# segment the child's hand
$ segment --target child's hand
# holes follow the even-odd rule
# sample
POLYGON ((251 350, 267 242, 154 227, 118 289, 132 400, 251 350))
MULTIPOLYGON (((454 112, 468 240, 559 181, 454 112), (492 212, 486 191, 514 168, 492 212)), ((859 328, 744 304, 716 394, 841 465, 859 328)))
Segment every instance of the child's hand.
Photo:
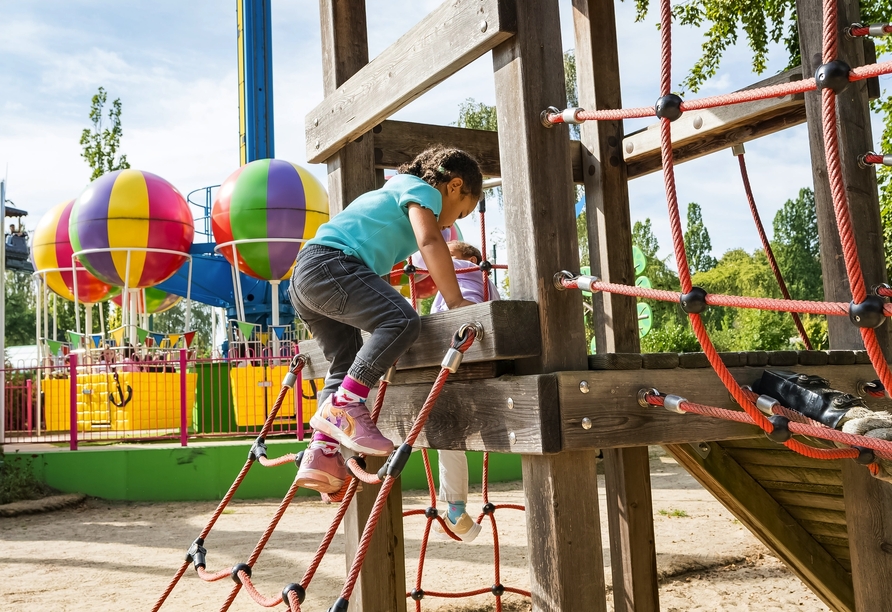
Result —
POLYGON ((474 305, 474 302, 469 301, 465 299, 461 299, 460 301, 454 304, 446 304, 450 311, 451 310, 465 306, 474 305))

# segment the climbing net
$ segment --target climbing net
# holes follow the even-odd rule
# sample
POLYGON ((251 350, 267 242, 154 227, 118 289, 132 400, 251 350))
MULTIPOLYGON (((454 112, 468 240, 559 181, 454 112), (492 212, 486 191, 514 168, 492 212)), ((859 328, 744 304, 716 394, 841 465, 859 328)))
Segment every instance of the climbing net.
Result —
MULTIPOLYGON (((477 324, 467 323, 456 332, 431 390, 403 444, 396 449, 377 473, 368 473, 363 455, 351 456, 346 462, 349 476, 341 490, 333 494, 321 494, 325 501, 338 504, 338 509, 316 552, 299 583, 290 583, 276 596, 266 596, 252 583, 252 569, 298 490, 297 477, 287 492, 257 544, 246 561, 218 571, 208 571, 206 540, 213 527, 255 462, 267 468, 291 464, 300 465, 304 453, 291 453, 275 458, 268 458, 266 438, 289 390, 295 387, 300 372, 308 361, 305 355, 295 355, 275 403, 249 452, 247 460, 204 528, 188 550, 184 561, 151 611, 158 612, 192 563, 200 580, 214 582, 230 578, 235 583, 219 611, 227 612, 242 588, 259 606, 271 608, 284 603, 291 612, 300 612, 308 588, 321 562, 328 550, 361 483, 380 486, 340 596, 331 608, 330 612, 346 612, 373 535, 391 490, 409 459, 416 441, 445 384, 447 377, 460 366, 463 354, 485 331, 477 324)), ((502 509, 524 510, 524 506, 515 504, 495 504, 490 499, 488 483, 490 454, 484 452, 482 485, 483 507, 476 520, 479 525, 488 517, 493 535, 494 580, 491 586, 459 592, 426 591, 421 587, 431 528, 435 520, 450 539, 461 541, 447 527, 437 508, 437 498, 428 450, 421 449, 430 498, 430 506, 423 510, 411 510, 403 513, 403 517, 424 515, 425 521, 414 587, 406 596, 414 601, 416 612, 420 612, 424 597, 462 598, 489 593, 494 595, 497 612, 502 612, 502 595, 509 593, 530 597, 530 591, 503 585, 500 574, 500 550, 496 511, 502 509)), ((481 248, 484 258, 477 265, 457 270, 458 274, 479 271, 483 274, 483 301, 490 300, 489 271, 507 267, 490 263, 486 258, 485 202, 480 203, 481 248)), ((382 377, 370 417, 377 422, 387 389, 393 378, 395 365, 382 377)), ((413 265, 411 256, 402 272, 409 277, 411 302, 418 310, 416 275, 429 272, 413 265)))
MULTIPOLYGON (((679 303, 688 316, 694 332, 712 368, 743 412, 700 405, 676 395, 664 395, 655 389, 642 389, 638 396, 642 405, 661 406, 680 413, 694 413, 757 425, 772 439, 803 455, 818 459, 851 458, 868 466, 874 476, 882 474, 877 459, 892 460, 892 443, 880 437, 892 437, 891 423, 877 429, 876 437, 846 433, 812 420, 766 396, 760 396, 737 383, 717 351, 700 316, 709 305, 772 310, 792 313, 805 346, 812 347, 797 313, 848 317, 859 329, 865 348, 879 379, 864 390, 877 397, 892 389, 892 373, 883 355, 875 329, 892 315, 892 306, 884 298, 892 296, 889 286, 880 286, 868 292, 857 248, 841 164, 836 96, 852 82, 892 72, 892 61, 851 68, 838 58, 839 40, 837 0, 824 0, 822 64, 812 79, 686 101, 671 92, 672 13, 670 0, 661 0, 661 61, 660 96, 654 107, 588 111, 574 107, 561 111, 553 107, 542 112, 542 122, 547 126, 588 121, 610 121, 654 115, 660 119, 661 152, 664 182, 675 256, 682 292, 675 292, 604 282, 592 276, 576 276, 566 271, 556 274, 555 283, 559 289, 576 288, 679 303), (824 146, 834 212, 840 236, 846 271, 854 299, 849 303, 793 300, 786 288, 762 227, 751 191, 743 155, 739 156, 741 174, 758 231, 785 299, 775 299, 713 294, 693 285, 686 254, 675 181, 671 125, 684 112, 818 90, 821 96, 824 146), (836 443, 844 448, 815 447, 792 437, 793 433, 836 443)), ((850 36, 884 35, 892 32, 890 24, 868 25, 854 24, 844 30, 850 36)), ((867 152, 859 158, 860 165, 879 164, 892 165, 892 156, 867 152)))

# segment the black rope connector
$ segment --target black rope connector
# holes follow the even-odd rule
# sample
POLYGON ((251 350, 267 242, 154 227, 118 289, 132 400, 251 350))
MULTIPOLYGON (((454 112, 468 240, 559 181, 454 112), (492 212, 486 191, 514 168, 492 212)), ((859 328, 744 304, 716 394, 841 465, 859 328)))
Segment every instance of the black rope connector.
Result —
POLYGON ((261 457, 267 457, 267 448, 265 440, 261 435, 254 442, 249 451, 249 459, 253 461, 257 460, 261 457))
POLYGON ((875 452, 871 448, 861 447, 856 446, 852 447, 859 451, 859 455, 853 459, 857 463, 863 465, 868 465, 875 462, 876 460, 875 452))
POLYGON ((851 70, 850 66, 842 60, 834 60, 818 67, 815 74, 816 86, 819 91, 827 88, 831 89, 837 94, 844 90, 850 83, 849 78, 851 70))
POLYGON ((492 270, 493 268, 493 264, 487 260, 483 260, 479 265, 480 270, 483 271, 488 272, 492 270))
POLYGON ((491 588, 491 593, 497 597, 502 596, 505 592, 505 587, 501 584, 494 584, 491 588))
POLYGON ((707 293, 704 289, 695 286, 687 293, 681 295, 679 300, 682 310, 689 314, 699 314, 705 311, 707 307, 707 293))
POLYGON ((203 538, 197 538, 191 545, 186 554, 186 561, 193 563, 196 570, 200 567, 206 568, 206 557, 207 551, 203 546, 204 542, 203 538))
POLYGON ((301 450, 295 457, 295 463, 297 467, 300 467, 305 451, 306 450, 301 450))
POLYGON ((305 589, 300 584, 294 583, 289 583, 282 591, 283 603, 290 608, 289 592, 295 592, 299 603, 303 603, 305 599, 306 593, 305 589))
POLYGON ((789 429, 789 419, 780 415, 776 415, 768 418, 773 426, 773 430, 766 432, 766 436, 771 440, 782 445, 792 437, 792 433, 789 429))
POLYGON ((681 108, 682 98, 675 94, 669 94, 659 98, 655 104, 655 114, 660 119, 665 118, 672 122, 680 118, 683 112, 681 108))
POLYGON ((364 471, 368 470, 366 462, 364 458, 359 456, 353 456, 347 459, 346 464, 347 469, 354 477, 358 478, 357 473, 353 469, 352 464, 355 464, 356 467, 364 471))
POLYGON ((424 599, 425 593, 423 589, 417 588, 419 589, 413 589, 410 594, 411 599, 415 601, 420 601, 424 599))
POLYGON ((494 504, 490 503, 486 503, 483 507, 482 511, 485 515, 489 515, 493 514, 496 510, 496 508, 494 504))
POLYGON ((394 478, 398 478, 405 467, 411 455, 413 449, 411 445, 403 443, 393 452, 388 462, 388 466, 385 474, 394 478))
POLYGON ((252 574, 251 566, 244 563, 239 563, 233 567, 231 572, 231 576, 234 582, 241 585, 242 581, 238 574, 243 570, 249 578, 252 574))
POLYGON ((416 273, 417 269, 416 265, 411 264, 407 264, 403 269, 403 273, 408 276, 410 276, 416 273))
POLYGON ((339 597, 333 605, 329 608, 328 612, 345 612, 348 610, 349 602, 348 600, 341 597, 339 597))
POLYGON ((433 506, 429 506, 425 511, 424 516, 429 519, 433 519, 437 518, 438 514, 437 508, 433 506))
POLYGON ((849 317, 851 322, 858 327, 865 328, 876 328, 883 324, 886 318, 884 312, 885 301, 878 296, 867 296, 861 304, 855 304, 853 300, 849 306, 849 317))

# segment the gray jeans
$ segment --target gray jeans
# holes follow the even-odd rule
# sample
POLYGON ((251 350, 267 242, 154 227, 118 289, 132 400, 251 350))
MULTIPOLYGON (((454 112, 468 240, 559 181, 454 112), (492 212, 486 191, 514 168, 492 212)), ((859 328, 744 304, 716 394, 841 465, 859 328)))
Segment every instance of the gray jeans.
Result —
POLYGON ((421 320, 408 301, 360 260, 339 250, 319 245, 311 245, 300 251, 290 282, 290 298, 295 310, 319 344, 330 365, 324 389, 317 395, 320 403, 337 389, 347 375, 369 387, 374 386, 385 371, 399 359, 418 338, 421 320), (372 337, 364 344, 359 330, 370 332, 372 337))

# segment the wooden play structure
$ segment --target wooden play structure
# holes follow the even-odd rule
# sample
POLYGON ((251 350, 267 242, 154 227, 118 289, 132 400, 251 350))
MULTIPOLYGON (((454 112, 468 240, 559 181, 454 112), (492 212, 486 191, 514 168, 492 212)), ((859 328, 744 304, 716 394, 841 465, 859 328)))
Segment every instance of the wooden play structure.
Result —
MULTIPOLYGON (((370 62, 364 0, 321 0, 325 100, 306 116, 308 161, 328 163, 331 213, 383 181, 383 170, 408 160, 428 144, 441 142, 467 149, 479 159, 485 175, 503 178, 512 300, 474 306, 425 318, 420 342, 402 359, 381 417, 385 433, 404 435, 423 400, 453 331, 468 320, 482 323, 486 335, 466 352, 465 365, 447 384, 418 444, 439 448, 522 453, 534 611, 606 611, 596 473, 599 448, 606 473, 615 610, 643 612, 659 610, 647 444, 661 444, 789 566, 833 610, 869 612, 892 610, 892 489, 851 460, 822 461, 800 456, 769 440, 754 426, 671 412, 637 403, 638 390, 653 387, 717 407, 735 407, 727 392, 701 355, 639 355, 635 299, 615 294, 594 294, 599 355, 586 357, 579 292, 560 292, 551 281, 557 270, 579 270, 576 233, 571 203, 573 182, 585 184, 593 274, 606 281, 634 285, 627 181, 661 167, 659 129, 624 135, 621 121, 590 121, 581 125, 581 142, 571 142, 566 127, 545 128, 539 117, 547 107, 565 105, 562 46, 576 46, 580 106, 590 111, 622 109, 613 0, 573 0, 575 45, 561 40, 558 0, 454 0, 444 3, 370 62), (390 115, 489 50, 493 59, 499 131, 495 133, 387 120, 390 115)), ((719 151, 808 120, 819 221, 826 300, 847 303, 852 299, 828 185, 821 124, 821 93, 811 92, 686 113, 671 127, 677 162, 719 151)), ((867 100, 874 83, 860 79, 838 96, 842 163, 862 266, 868 286, 886 282, 874 171, 859 166, 858 158, 872 148, 867 100)), ((875 378, 857 328, 844 317, 830 317, 831 352, 723 354, 736 380, 749 385, 770 367, 820 374, 841 390, 857 393, 860 383, 875 378)), ((372 611, 407 609, 399 484, 395 484, 371 545, 349 609, 372 611)), ((822 8, 818 2, 797 2, 803 66, 754 86, 809 79, 821 64, 822 8)), ((375 487, 365 487, 346 513, 347 557, 351 560, 375 495, 375 487)), ((838 57, 854 68, 874 60, 872 46, 862 38, 840 37, 838 57)), ((328 367, 311 340, 300 347, 310 357, 307 376, 322 376, 328 367)), ((839 30, 858 21, 858 2, 839 0, 839 30)), ((876 329, 883 349, 888 350, 888 324, 876 329)))

